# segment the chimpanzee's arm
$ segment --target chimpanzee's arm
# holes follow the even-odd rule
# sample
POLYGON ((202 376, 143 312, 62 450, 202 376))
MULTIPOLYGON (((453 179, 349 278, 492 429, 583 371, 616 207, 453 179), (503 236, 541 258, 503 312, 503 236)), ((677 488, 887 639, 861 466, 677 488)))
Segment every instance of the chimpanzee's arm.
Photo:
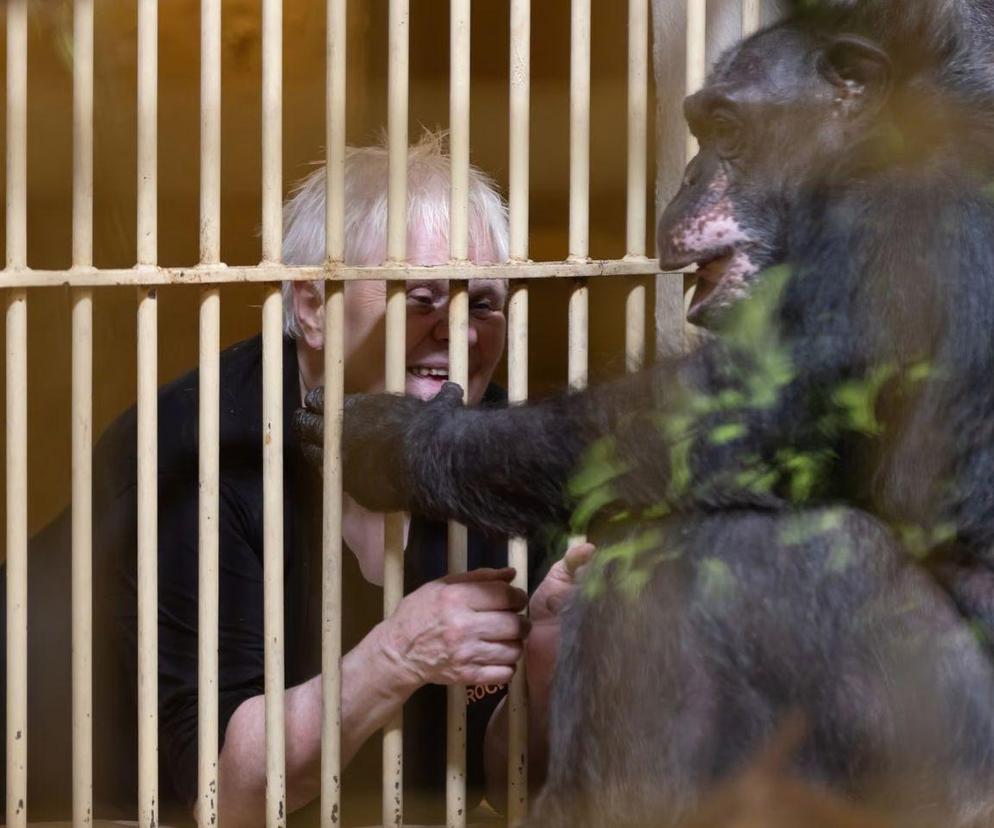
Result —
MULTIPOLYGON (((604 460, 593 476, 605 471, 611 479, 613 501, 625 508, 749 505, 768 504, 774 496, 763 461, 772 448, 792 438, 790 424, 805 421, 795 410, 804 395, 787 382, 778 388, 753 387, 761 373, 742 353, 713 342, 692 355, 583 391, 510 408, 463 407, 458 386, 448 386, 432 401, 386 394, 350 396, 345 404, 343 451, 345 489, 364 506, 380 511, 408 510, 434 518, 451 518, 502 534, 530 535, 551 525, 565 527, 577 503, 569 485, 589 448, 601 438, 604 460), (750 401, 749 394, 762 394, 764 399, 750 401)), ((320 465, 323 395, 315 390, 295 418, 295 427, 314 463, 320 465)))

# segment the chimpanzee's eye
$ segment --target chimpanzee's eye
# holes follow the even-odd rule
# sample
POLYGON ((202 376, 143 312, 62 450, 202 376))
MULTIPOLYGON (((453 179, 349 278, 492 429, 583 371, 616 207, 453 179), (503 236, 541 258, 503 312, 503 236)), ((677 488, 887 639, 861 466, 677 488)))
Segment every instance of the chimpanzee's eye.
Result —
POLYGON ((738 119, 728 114, 719 112, 712 116, 709 132, 716 152, 723 158, 733 158, 740 152, 742 140, 742 125, 738 119))

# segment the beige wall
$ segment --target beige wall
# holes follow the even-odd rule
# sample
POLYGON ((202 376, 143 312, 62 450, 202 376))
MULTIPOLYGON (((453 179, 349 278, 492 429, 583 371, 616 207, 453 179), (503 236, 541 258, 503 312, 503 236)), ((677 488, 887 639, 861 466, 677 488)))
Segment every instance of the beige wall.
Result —
MULTIPOLYGON (((69 266, 71 222, 71 1, 35 0, 31 8, 29 56, 28 260, 36 268, 63 268, 69 266)), ((95 265, 130 266, 135 258, 135 165, 136 25, 134 0, 97 0, 95 88, 96 124, 95 265)), ((160 0, 159 260, 164 264, 193 264, 198 257, 199 3, 195 0, 160 0)), ((259 0, 223 0, 222 258, 230 264, 256 263, 259 258, 259 0)), ((566 253, 568 146, 569 0, 533 2, 533 31, 531 252, 534 258, 562 258, 566 253)), ((68 501, 70 316, 66 289, 33 292, 29 307, 29 520, 33 531, 49 520, 68 501)), ((593 72, 591 256, 614 257, 624 255, 626 56, 627 5, 619 0, 593 0, 593 72)), ((323 156, 324 0, 285 0, 284 176, 287 188, 323 156)), ((474 4, 472 159, 507 187, 507 2, 480 0, 474 4)), ((135 400, 134 291, 110 288, 95 293, 94 411, 97 433, 135 400)), ((386 0, 354 0, 350 5, 349 143, 369 143, 385 124, 386 0)), ((411 128, 447 125, 448 3, 444 0, 418 0, 411 4, 411 128)), ((566 372, 566 286, 549 284, 534 288, 531 375, 535 390, 561 386, 566 372)), ((196 363, 196 290, 180 287, 160 291, 160 378, 168 381, 196 363)), ((619 368, 623 341, 623 299, 620 284, 593 284, 592 365, 596 376, 619 368)), ((235 286, 223 292, 222 341, 226 345, 259 331, 259 288, 235 286)))

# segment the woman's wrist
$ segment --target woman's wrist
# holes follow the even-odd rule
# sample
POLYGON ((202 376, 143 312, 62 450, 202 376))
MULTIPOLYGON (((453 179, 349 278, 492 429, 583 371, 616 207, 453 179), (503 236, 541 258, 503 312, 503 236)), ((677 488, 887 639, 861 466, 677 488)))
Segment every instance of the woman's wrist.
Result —
POLYGON ((406 699, 424 684, 424 680, 410 664, 405 655, 408 649, 399 631, 395 629, 395 624, 388 618, 376 625, 363 642, 375 650, 375 654, 370 653, 366 656, 374 658, 379 666, 380 679, 379 688, 393 695, 406 699))

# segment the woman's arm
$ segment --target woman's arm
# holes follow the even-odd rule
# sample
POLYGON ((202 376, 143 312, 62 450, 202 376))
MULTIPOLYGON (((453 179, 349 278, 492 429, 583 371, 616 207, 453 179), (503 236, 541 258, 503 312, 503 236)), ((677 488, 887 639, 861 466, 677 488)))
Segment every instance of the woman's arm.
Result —
MULTIPOLYGON (((347 765, 368 737, 384 726, 415 690, 425 684, 506 684, 520 655, 529 622, 517 614, 524 606, 528 596, 510 585, 514 569, 482 569, 429 582, 403 599, 395 614, 377 626, 342 659, 342 764, 347 765)), ((265 697, 259 694, 241 703, 230 718, 219 760, 219 817, 226 828, 247 828, 265 823, 265 697)), ((287 691, 285 700, 287 808, 290 812, 310 802, 320 792, 321 679, 317 676, 287 691)))

